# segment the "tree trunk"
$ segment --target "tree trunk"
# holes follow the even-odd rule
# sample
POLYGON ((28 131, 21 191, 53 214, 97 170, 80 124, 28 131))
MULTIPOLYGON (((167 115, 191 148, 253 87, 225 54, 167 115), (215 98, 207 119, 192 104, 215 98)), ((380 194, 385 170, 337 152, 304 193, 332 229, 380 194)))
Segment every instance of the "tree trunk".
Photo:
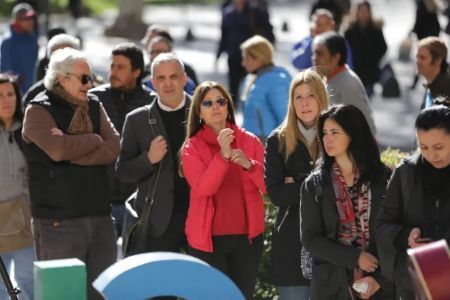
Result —
POLYGON ((142 38, 145 34, 147 26, 142 20, 142 14, 144 7, 143 0, 119 0, 119 13, 113 25, 107 28, 106 28, 104 32, 106 36, 113 36, 124 37, 129 39, 138 40, 142 38))

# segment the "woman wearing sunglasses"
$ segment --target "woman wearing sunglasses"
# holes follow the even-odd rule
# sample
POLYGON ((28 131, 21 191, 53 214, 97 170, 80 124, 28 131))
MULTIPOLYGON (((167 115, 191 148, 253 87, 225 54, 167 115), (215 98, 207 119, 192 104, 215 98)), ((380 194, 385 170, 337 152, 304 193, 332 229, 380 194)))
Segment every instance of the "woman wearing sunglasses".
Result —
POLYGON ((304 247, 311 253, 313 259, 310 292, 312 300, 341 299, 393 299, 393 286, 381 273, 378 264, 377 245, 375 239, 375 218, 385 195, 389 172, 380 160, 380 155, 377 143, 362 112, 353 105, 336 105, 321 113, 317 127, 322 154, 320 167, 307 178, 302 186, 300 209, 301 215, 301 236, 304 247))
POLYGON ((319 155, 319 145, 316 135, 316 122, 321 111, 328 107, 328 98, 325 86, 320 76, 312 70, 305 70, 295 76, 291 83, 289 95, 288 111, 284 121, 280 127, 274 130, 267 140, 265 159, 265 180, 269 197, 271 201, 277 208, 276 222, 272 232, 271 273, 271 282, 278 287, 281 300, 296 299, 309 299, 309 280, 305 278, 299 270, 301 263, 301 250, 302 246, 299 237, 299 193, 301 184, 314 167, 314 163, 319 155))
POLYGON ((236 126, 231 96, 220 83, 208 81, 199 85, 194 94, 188 121, 187 138, 182 149, 182 170, 191 188, 190 203, 186 225, 186 232, 190 254, 208 263, 230 277, 240 289, 247 300, 252 298, 263 245, 264 219, 264 206, 261 196, 265 191, 263 175, 263 146, 257 137, 236 126))

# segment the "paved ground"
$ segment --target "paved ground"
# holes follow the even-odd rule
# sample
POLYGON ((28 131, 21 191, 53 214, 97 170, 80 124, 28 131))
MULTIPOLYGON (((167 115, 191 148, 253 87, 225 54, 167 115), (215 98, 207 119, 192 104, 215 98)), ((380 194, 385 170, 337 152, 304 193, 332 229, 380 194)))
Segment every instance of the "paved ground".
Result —
MULTIPOLYGON (((385 23, 384 32, 389 48, 386 60, 392 63, 402 86, 402 97, 393 99, 383 99, 377 94, 372 101, 375 120, 378 130, 377 137, 382 147, 395 147, 407 150, 413 149, 414 141, 414 132, 413 125, 423 94, 423 90, 419 83, 415 91, 405 88, 411 84, 415 69, 413 62, 407 63, 400 62, 396 59, 399 43, 407 34, 412 26, 414 18, 414 0, 372 0, 374 15, 384 18, 385 23)), ((146 7, 143 13, 143 18, 146 23, 159 23, 169 28, 171 33, 177 41, 175 47, 176 52, 187 62, 194 66, 201 81, 206 80, 217 80, 226 83, 226 60, 224 56, 215 64, 215 53, 220 33, 220 11, 218 5, 168 5, 146 7), (192 28, 196 40, 187 43, 184 39, 188 27, 192 28)), ((277 38, 276 51, 276 63, 286 67, 294 73, 289 60, 290 49, 293 43, 308 34, 308 17, 310 1, 280 0, 271 0, 269 10, 277 38), (281 29, 285 21, 289 26, 289 31, 284 33, 281 29)), ((52 16, 52 25, 64 25, 72 33, 78 32, 83 38, 84 48, 91 60, 93 67, 97 72, 106 76, 109 66, 109 56, 112 47, 125 39, 104 37, 103 30, 105 26, 112 23, 118 11, 111 10, 96 18, 82 18, 75 23, 67 16, 52 16)), ((0 20, 0 34, 6 29, 6 20, 0 20)))

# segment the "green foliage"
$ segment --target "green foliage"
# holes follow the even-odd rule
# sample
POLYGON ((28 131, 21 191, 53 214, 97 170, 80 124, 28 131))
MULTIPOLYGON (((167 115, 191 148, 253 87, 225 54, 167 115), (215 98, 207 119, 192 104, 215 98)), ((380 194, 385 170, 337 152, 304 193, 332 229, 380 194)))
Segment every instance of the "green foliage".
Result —
POLYGON ((6 17, 9 18, 10 14, 15 2, 13 1, 15 0, 1 0, 0 3, 0 16, 6 17))
POLYGON ((268 195, 263 195, 263 199, 265 204, 266 210, 265 223, 266 227, 264 235, 264 245, 263 252, 258 272, 258 276, 255 289, 254 298, 259 300, 268 299, 278 299, 278 294, 275 286, 271 285, 269 282, 271 260, 270 257, 271 249, 272 233, 272 229, 274 225, 275 221, 276 214, 274 205, 270 201, 268 195))
POLYGON ((403 152, 398 149, 387 148, 387 149, 382 152, 381 153, 381 161, 389 167, 393 169, 394 168, 399 164, 402 158, 408 155, 409 155, 409 153, 403 152))
MULTIPOLYGON (((266 227, 264 244, 264 248, 261 260, 255 291, 254 297, 259 300, 272 299, 278 299, 278 295, 276 287, 270 284, 269 282, 270 258, 272 229, 275 222, 275 207, 270 201, 267 195, 263 196, 266 208, 266 215, 265 219, 266 227)), ((410 154, 396 149, 388 148, 381 153, 381 159, 388 167, 393 168, 400 163, 401 159, 410 154)))

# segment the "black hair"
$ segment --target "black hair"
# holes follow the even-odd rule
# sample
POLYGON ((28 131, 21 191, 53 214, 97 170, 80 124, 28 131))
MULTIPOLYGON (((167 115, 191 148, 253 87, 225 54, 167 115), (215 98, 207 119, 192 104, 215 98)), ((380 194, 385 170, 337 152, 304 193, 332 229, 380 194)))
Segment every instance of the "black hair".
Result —
POLYGON ((326 119, 333 119, 345 132, 350 138, 350 142, 347 151, 349 156, 360 172, 360 178, 358 184, 369 181, 375 181, 384 176, 381 176, 386 169, 380 159, 380 154, 377 142, 373 136, 367 121, 364 115, 359 109, 352 105, 334 105, 327 110, 323 111, 319 117, 318 122, 317 129, 322 155, 321 163, 323 168, 330 170, 335 158, 330 156, 325 151, 323 139, 324 135, 323 130, 326 119))
POLYGON ((127 57, 130 61, 133 70, 139 69, 141 71, 139 76, 136 80, 138 84, 141 80, 143 76, 144 72, 144 58, 142 49, 135 44, 133 43, 128 42, 126 43, 122 43, 116 46, 112 51, 112 55, 114 56, 121 55, 127 57))
POLYGON ((339 67, 340 66, 344 65, 347 59, 347 49, 345 39, 344 37, 333 31, 331 32, 326 32, 318 35, 314 38, 314 43, 324 45, 328 50, 331 56, 338 54, 340 54, 340 59, 338 63, 339 67))
POLYGON ((55 36, 59 34, 65 34, 66 32, 66 30, 62 27, 56 27, 49 29, 47 32, 47 41, 48 41, 55 36))
POLYGON ((415 122, 415 126, 416 130, 422 130, 427 131, 433 129, 442 129, 448 134, 450 134, 450 108, 443 105, 436 105, 425 109, 420 112, 415 122))
POLYGON ((16 77, 7 73, 0 73, 0 84, 9 83, 11 83, 14 89, 14 90, 16 97, 16 104, 15 111, 13 115, 13 119, 22 122, 23 118, 23 114, 21 102, 22 98, 21 92, 18 84, 16 80, 16 77))

